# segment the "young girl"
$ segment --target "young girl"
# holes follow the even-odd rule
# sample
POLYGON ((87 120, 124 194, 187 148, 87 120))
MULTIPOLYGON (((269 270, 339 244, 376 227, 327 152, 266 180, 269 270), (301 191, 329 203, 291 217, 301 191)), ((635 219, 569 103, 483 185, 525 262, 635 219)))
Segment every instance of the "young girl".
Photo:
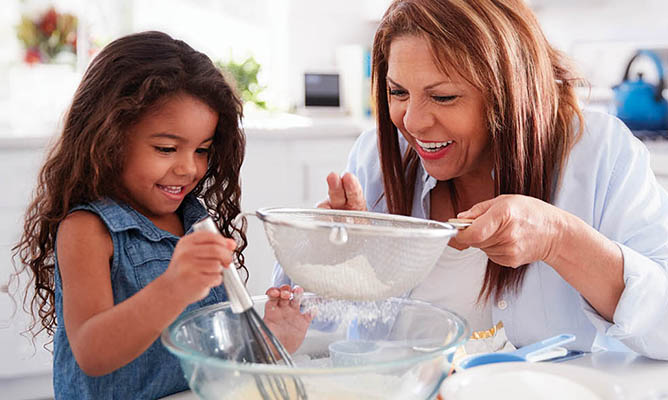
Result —
MULTIPOLYGON (((34 202, 28 207, 23 236, 13 251, 33 274, 35 294, 31 302, 41 318, 41 329, 54 336, 54 387, 56 398, 159 398, 188 388, 178 362, 159 342, 159 335, 181 312, 226 300, 220 268, 237 259, 243 268, 244 231, 231 223, 240 212, 239 175, 246 141, 240 126, 243 104, 207 56, 160 32, 148 32, 122 37, 104 48, 87 69, 65 120, 63 133, 40 172, 34 202), (190 233, 192 224, 210 212, 224 236, 204 232, 190 233)), ((311 320, 288 300, 291 288, 281 288, 281 295, 272 296, 266 322, 292 351, 311 320), (279 325, 284 316, 294 316, 289 326, 282 332, 279 325)))

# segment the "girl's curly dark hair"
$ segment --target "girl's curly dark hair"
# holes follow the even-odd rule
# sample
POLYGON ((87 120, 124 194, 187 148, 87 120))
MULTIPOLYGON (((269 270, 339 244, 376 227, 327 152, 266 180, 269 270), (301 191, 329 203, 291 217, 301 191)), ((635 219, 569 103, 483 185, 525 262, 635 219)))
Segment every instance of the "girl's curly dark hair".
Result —
POLYGON ((245 136, 241 128, 242 104, 235 91, 208 57, 181 41, 160 32, 151 31, 129 35, 111 42, 94 58, 84 75, 65 118, 62 134, 49 153, 39 175, 33 199, 26 212, 22 236, 12 250, 14 260, 21 260, 13 279, 29 268, 32 284, 26 290, 26 308, 35 315, 30 330, 35 336, 44 330, 52 336, 56 323, 54 304, 55 239, 58 226, 74 205, 90 202, 122 192, 117 179, 125 157, 128 129, 158 102, 172 95, 184 93, 197 98, 217 112, 219 116, 205 176, 192 192, 204 203, 225 236, 237 238, 238 245, 236 255, 240 265, 244 267, 243 251, 247 245, 244 219, 238 224, 232 222, 240 213, 240 172, 245 150, 245 136), (35 291, 30 301, 28 293, 31 286, 35 291))

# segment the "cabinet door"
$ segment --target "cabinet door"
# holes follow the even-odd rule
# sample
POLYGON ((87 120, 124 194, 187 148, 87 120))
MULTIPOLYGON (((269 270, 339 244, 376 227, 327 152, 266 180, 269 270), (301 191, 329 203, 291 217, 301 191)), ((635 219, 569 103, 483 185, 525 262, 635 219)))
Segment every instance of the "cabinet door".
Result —
POLYGON ((30 334, 22 335, 30 322, 32 317, 23 310, 22 298, 25 286, 29 280, 28 274, 22 276, 18 287, 12 287, 12 297, 6 292, 9 276, 14 270, 11 259, 11 249, 19 238, 23 224, 23 215, 26 207, 31 199, 37 173, 43 158, 43 146, 0 149, 0 182, 6 190, 0 198, 0 274, 0 348, 0 385, 3 398, 41 398, 54 396, 51 381, 51 353, 43 348, 44 343, 49 339, 42 335, 38 337, 33 345, 30 334))
POLYGON ((313 207, 321 201, 327 198, 328 187, 326 181, 327 175, 331 172, 341 173, 346 167, 348 155, 355 141, 355 137, 345 137, 340 139, 302 140, 295 143, 295 157, 293 161, 293 170, 298 172, 301 183, 297 201, 301 207, 313 207))

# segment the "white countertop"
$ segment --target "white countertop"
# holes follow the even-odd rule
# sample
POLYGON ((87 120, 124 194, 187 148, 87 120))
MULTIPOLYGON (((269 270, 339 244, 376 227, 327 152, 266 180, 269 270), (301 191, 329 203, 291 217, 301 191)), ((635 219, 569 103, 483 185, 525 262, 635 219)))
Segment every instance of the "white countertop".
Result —
MULTIPOLYGON (((655 400, 650 395, 664 392, 666 397, 656 397, 656 400, 663 399, 668 399, 668 361, 658 361, 631 353, 613 352, 601 352, 588 354, 579 358, 563 362, 565 364, 591 368, 609 375, 615 383, 622 387, 629 400, 655 400)), ((175 400, 194 400, 199 398, 193 392, 187 391, 165 397, 164 399, 175 400)))
MULTIPOLYGON (((323 114, 311 116, 285 113, 256 112, 244 117, 243 124, 248 141, 259 140, 301 140, 349 137, 356 137, 364 131, 374 126, 374 121, 370 119, 355 119, 342 114, 323 114)), ((41 148, 45 146, 58 135, 59 127, 52 124, 35 126, 15 126, 6 122, 0 121, 0 149, 12 149, 41 148)))

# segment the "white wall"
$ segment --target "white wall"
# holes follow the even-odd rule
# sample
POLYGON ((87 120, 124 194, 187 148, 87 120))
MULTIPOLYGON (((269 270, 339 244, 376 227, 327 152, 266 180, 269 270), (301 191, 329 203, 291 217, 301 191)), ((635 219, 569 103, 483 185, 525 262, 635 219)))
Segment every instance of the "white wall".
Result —
POLYGON ((308 71, 315 72, 331 72, 336 70, 335 52, 338 46, 353 44, 371 46, 377 22, 373 1, 350 2, 319 0, 290 0, 288 13, 287 48, 288 71, 286 92, 294 105, 303 105, 303 73, 308 71), (342 3, 349 3, 349 7, 344 7, 342 3))
MULTIPOLYGON (((580 68, 581 73, 595 86, 609 87, 620 82, 627 63, 637 48, 664 49, 661 54, 668 69, 668 38, 668 0, 637 0, 633 1, 621 0, 533 0, 540 23, 550 42, 573 57, 580 68)), ((646 61, 639 60, 639 66, 646 74, 647 80, 655 79, 654 67, 641 64, 646 61)))

